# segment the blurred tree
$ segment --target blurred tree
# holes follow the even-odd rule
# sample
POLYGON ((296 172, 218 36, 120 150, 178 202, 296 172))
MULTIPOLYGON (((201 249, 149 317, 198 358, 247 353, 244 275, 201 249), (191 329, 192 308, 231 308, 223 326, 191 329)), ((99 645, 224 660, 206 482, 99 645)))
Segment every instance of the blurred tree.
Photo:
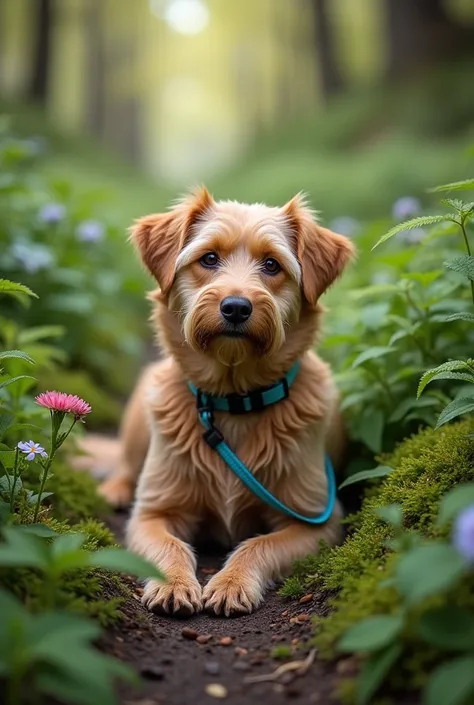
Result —
POLYGON ((53 0, 37 0, 33 3, 34 9, 32 16, 33 18, 33 34, 34 48, 32 56, 32 66, 29 90, 29 98, 43 105, 47 102, 51 57, 51 45, 52 27, 54 19, 54 4, 53 0))
POLYGON ((443 0, 386 0, 386 27, 388 39, 388 76, 396 78, 421 65, 468 53, 474 53, 473 28, 457 22, 447 12, 443 0))
POLYGON ((331 22, 328 10, 329 6, 328 0, 311 0, 311 4, 313 9, 314 27, 314 39, 323 96, 326 98, 340 91, 343 87, 343 82, 337 59, 331 28, 331 22))
POLYGON ((104 5, 103 0, 90 0, 86 6, 85 21, 86 40, 88 49, 87 58, 87 120, 89 129, 94 135, 102 137, 105 130, 105 121, 107 88, 106 81, 106 49, 104 31, 104 5))

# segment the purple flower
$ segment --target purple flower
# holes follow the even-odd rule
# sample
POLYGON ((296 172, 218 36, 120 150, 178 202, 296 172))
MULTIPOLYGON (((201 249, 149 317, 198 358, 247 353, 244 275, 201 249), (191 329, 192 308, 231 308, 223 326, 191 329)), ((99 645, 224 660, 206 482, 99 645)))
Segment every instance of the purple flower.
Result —
POLYGON ((63 220, 66 214, 66 209, 63 204, 51 202, 43 206, 38 213, 38 218, 41 223, 49 225, 58 223, 63 220))
POLYGON ((341 216, 334 219, 330 224, 330 228, 336 232, 349 237, 354 236, 360 229, 360 223, 355 219, 349 216, 341 216))
POLYGON ((454 524, 453 537, 453 542, 454 546, 460 555, 464 557, 468 563, 474 564, 474 505, 470 505, 459 514, 454 524))
POLYGON ((392 210, 392 215, 393 219, 400 222, 414 217, 420 214, 421 210, 421 203, 417 198, 409 196, 399 198, 393 205, 392 210))
POLYGON ((79 224, 76 230, 76 235, 77 239, 83 242, 97 242, 103 239, 105 230, 103 225, 99 221, 91 220, 85 220, 79 224))
POLYGON ((21 452, 26 453, 26 461, 31 461, 35 459, 36 455, 39 455, 44 458, 47 457, 47 454, 42 446, 41 446, 31 440, 27 442, 19 442, 17 446, 21 452))
POLYGON ((40 245, 29 245, 23 242, 15 242, 11 247, 11 253, 17 262, 22 266, 24 270, 32 274, 37 272, 52 265, 53 261, 53 257, 49 249, 40 245))

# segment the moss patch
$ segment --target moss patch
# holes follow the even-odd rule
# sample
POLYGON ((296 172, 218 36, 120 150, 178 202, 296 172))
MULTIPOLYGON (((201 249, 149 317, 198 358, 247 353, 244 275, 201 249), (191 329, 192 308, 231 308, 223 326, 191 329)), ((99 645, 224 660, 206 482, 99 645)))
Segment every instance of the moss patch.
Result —
MULTIPOLYGON (((439 430, 427 429, 403 442, 391 455, 380 460, 396 469, 379 485, 368 492, 360 510, 352 519, 352 533, 340 547, 323 550, 318 557, 311 556, 297 565, 293 576, 285 584, 281 593, 296 597, 306 590, 337 590, 337 595, 331 600, 332 612, 326 617, 320 618, 316 626, 315 644, 323 656, 335 657, 337 640, 351 625, 369 616, 394 612, 398 605, 398 595, 393 588, 381 585, 392 573, 397 556, 386 548, 385 542, 391 535, 391 529, 375 515, 374 508, 396 502, 402 506, 405 518, 405 527, 429 537, 438 537, 448 532, 449 528, 440 529, 435 522, 441 497, 454 486, 474 479, 474 421, 468 420, 439 430)), ((438 652, 417 641, 415 635, 408 631, 403 636, 405 652, 391 685, 402 688, 417 688, 421 686, 429 669, 441 656, 438 652)), ((461 585, 444 596, 436 598, 436 605, 444 603, 474 607, 474 576, 470 575, 461 585)), ((420 606, 420 613, 435 605, 432 600, 420 606)))

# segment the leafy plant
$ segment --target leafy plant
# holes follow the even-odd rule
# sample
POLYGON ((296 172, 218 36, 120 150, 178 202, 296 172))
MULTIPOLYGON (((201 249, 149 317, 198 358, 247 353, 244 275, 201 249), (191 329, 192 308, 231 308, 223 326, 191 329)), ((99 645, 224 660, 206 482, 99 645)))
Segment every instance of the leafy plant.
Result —
MULTIPOLYGON (((419 605, 450 590, 458 583, 469 568, 471 555, 461 552, 459 546, 440 540, 421 541, 421 537, 403 530, 399 511, 379 512, 391 526, 395 535, 395 547, 399 554, 389 585, 400 594, 399 608, 391 614, 370 617, 355 624, 341 638, 338 645, 339 651, 369 654, 358 679, 356 694, 356 705, 367 705, 403 652, 402 634, 407 631, 427 645, 436 647, 448 653, 455 652, 457 656, 438 665, 431 674, 424 689, 423 702, 427 705, 442 705, 447 702, 453 705, 463 705, 474 691, 474 613, 452 604, 429 608, 419 616, 419 605)), ((473 484, 456 488, 444 498, 440 508, 439 521, 442 525, 461 510, 472 506, 474 528, 473 484)), ((474 558, 474 541, 471 535, 472 553, 474 558)))

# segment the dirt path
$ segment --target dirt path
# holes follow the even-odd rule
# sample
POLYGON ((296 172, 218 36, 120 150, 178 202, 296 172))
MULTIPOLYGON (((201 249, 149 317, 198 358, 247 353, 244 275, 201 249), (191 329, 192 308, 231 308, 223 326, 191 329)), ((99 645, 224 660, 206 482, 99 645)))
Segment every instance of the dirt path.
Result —
MULTIPOLYGON (((105 650, 134 666, 144 680, 139 690, 123 685, 120 694, 122 705, 202 705, 215 703, 220 699, 230 705, 240 705, 268 700, 276 705, 295 698, 305 704, 318 703, 324 705, 335 702, 331 696, 335 680, 339 677, 338 668, 317 660, 308 643, 311 629, 311 615, 322 614, 326 608, 323 600, 312 597, 302 604, 285 602, 274 593, 269 593, 262 608, 253 614, 229 619, 212 617, 202 614, 187 620, 178 620, 149 614, 140 604, 140 587, 135 588, 135 600, 125 608, 126 622, 108 631, 103 640, 105 650), (303 676, 289 670, 274 680, 252 683, 248 679, 273 673, 280 666, 290 661, 315 658, 303 676), (278 661, 270 655, 277 646, 291 648, 292 656, 278 661)), ((200 557, 198 577, 203 582, 219 568, 222 556, 204 555, 200 557)), ((125 519, 124 515, 118 515, 110 522, 117 536, 121 536, 125 519)))

